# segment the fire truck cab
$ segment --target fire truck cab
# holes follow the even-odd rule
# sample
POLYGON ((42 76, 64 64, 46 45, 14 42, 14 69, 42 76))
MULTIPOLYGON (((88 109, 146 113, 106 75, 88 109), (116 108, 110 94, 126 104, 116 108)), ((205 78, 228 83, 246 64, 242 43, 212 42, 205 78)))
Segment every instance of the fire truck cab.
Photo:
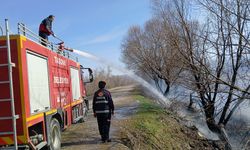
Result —
POLYGON ((88 103, 86 97, 86 91, 85 84, 93 81, 92 69, 81 66, 76 58, 71 57, 70 53, 63 51, 56 45, 49 43, 45 47, 41 43, 41 38, 27 28, 22 24, 18 24, 18 34, 14 35, 9 35, 8 20, 5 20, 6 31, 6 35, 0 36, 0 148, 10 148, 19 149, 23 148, 34 149, 41 149, 45 147, 53 150, 60 149, 61 143, 61 131, 73 124, 84 120, 88 109, 88 103), (88 82, 84 79, 86 72, 89 72, 88 82))

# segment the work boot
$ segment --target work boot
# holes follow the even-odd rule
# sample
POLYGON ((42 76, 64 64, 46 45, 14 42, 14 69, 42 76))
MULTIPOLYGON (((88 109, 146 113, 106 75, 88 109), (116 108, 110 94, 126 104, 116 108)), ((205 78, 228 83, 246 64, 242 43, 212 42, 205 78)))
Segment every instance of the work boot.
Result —
POLYGON ((107 141, 103 138, 101 139, 102 143, 105 143, 107 141))
POLYGON ((102 140, 102 143, 106 143, 106 140, 102 140))

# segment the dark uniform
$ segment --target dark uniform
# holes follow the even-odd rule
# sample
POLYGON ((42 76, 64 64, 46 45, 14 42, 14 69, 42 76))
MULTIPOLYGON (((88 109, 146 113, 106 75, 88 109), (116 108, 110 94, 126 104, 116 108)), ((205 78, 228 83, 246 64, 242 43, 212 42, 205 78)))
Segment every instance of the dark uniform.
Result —
MULTIPOLYGON (((95 92, 93 100, 93 110, 94 114, 97 118, 98 125, 99 131, 100 134, 103 142, 110 141, 109 136, 109 132, 111 120, 111 114, 115 113, 114 112, 114 106, 112 98, 110 92, 104 88, 106 84, 104 81, 104 87, 100 87, 100 81, 99 83, 99 90, 95 92)), ((101 82, 103 82, 102 80, 101 82)))
POLYGON ((48 41, 48 36, 52 34, 53 36, 54 34, 52 30, 52 22, 54 17, 55 16, 51 15, 50 16, 44 19, 41 23, 39 27, 39 35, 42 39, 41 44, 45 46, 47 46, 47 44, 46 44, 48 41), (43 40, 44 39, 46 40, 43 40))

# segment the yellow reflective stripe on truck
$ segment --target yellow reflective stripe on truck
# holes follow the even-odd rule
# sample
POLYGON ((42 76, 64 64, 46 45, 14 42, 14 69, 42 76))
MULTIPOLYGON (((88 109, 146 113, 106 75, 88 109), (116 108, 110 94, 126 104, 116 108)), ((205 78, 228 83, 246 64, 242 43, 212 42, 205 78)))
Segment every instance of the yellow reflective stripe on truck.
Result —
MULTIPOLYGON (((0 137, 0 140, 4 142, 4 144, 9 145, 13 144, 14 143, 13 136, 8 136, 6 137, 0 137)), ((23 144, 27 143, 26 138, 23 134, 22 136, 18 136, 17 139, 18 139, 18 143, 23 144)))
POLYGON ((26 137, 24 136, 18 136, 18 140, 19 140, 23 143, 29 142, 27 140, 26 142, 26 137))
POLYGON ((3 137, 1 138, 6 144, 10 145, 8 144, 13 144, 15 142, 9 137, 3 137))
POLYGON ((27 118, 26 121, 29 122, 30 121, 44 116, 44 114, 42 113, 38 113, 40 114, 37 114, 27 118))
POLYGON ((54 110, 51 110, 47 112, 46 111, 46 115, 49 115, 57 112, 57 109, 52 109, 54 110))
POLYGON ((22 112, 23 128, 23 134, 25 135, 21 137, 23 137, 22 139, 23 141, 21 142, 28 142, 27 139, 28 135, 26 134, 28 133, 26 125, 26 115, 24 97, 24 88, 23 90, 24 84, 23 77, 22 60, 21 53, 23 46, 23 42, 27 41, 26 40, 26 37, 22 36, 18 36, 17 39, 17 44, 18 60, 19 73, 20 89, 21 106, 22 112))
POLYGON ((83 102, 83 100, 76 100, 70 104, 73 106, 79 104, 83 102))
POLYGON ((44 113, 47 115, 49 115, 57 112, 57 109, 55 109, 45 112, 43 112, 38 114, 36 114, 27 118, 26 120, 29 122, 30 121, 44 116, 44 113))
POLYGON ((76 100, 70 104, 63 106, 64 109, 66 109, 71 106, 74 106, 83 102, 83 100, 76 100))

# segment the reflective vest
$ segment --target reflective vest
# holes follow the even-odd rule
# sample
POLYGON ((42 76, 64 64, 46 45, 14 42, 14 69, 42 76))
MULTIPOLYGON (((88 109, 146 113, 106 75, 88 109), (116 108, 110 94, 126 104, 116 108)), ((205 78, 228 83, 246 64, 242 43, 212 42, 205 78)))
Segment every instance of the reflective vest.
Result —
POLYGON ((95 100, 95 105, 96 111, 95 109, 96 114, 110 113, 109 102, 106 98, 105 95, 104 90, 103 92, 102 90, 98 92, 95 100))

